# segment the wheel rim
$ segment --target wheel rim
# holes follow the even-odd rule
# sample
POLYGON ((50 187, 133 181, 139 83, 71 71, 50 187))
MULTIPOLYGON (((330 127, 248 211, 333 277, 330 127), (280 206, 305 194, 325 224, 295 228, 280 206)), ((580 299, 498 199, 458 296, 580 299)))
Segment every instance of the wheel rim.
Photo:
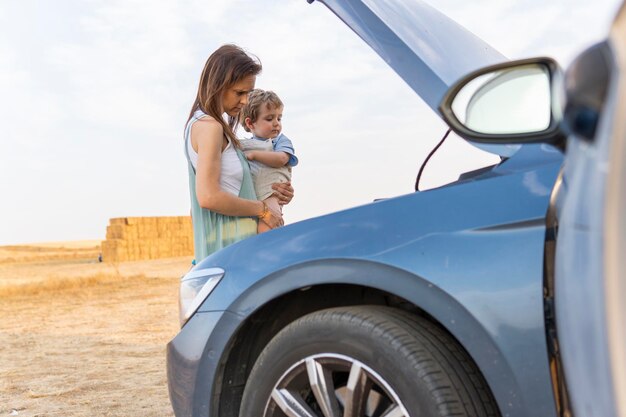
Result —
POLYGON ((310 356, 293 365, 281 376, 272 391, 265 408, 264 417, 410 417, 398 396, 384 379, 372 369, 356 359, 343 355, 324 353, 310 356))

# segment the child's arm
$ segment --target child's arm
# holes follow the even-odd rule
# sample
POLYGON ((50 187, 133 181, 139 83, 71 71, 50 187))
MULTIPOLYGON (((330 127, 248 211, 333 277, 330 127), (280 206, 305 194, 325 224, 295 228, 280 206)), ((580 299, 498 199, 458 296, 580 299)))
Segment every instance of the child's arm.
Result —
POLYGON ((261 151, 256 150, 252 151, 246 151, 245 154, 246 158, 251 161, 257 161, 274 168, 279 168, 285 166, 289 162, 290 156, 286 152, 278 151, 261 151))

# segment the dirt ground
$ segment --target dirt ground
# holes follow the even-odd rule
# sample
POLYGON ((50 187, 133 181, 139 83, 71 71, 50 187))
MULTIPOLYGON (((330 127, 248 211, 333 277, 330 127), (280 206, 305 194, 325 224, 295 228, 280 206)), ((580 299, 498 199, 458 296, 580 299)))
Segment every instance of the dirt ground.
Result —
POLYGON ((17 246, 0 248, 0 416, 173 416, 168 397, 165 364, 165 345, 178 332, 177 294, 179 277, 188 269, 190 258, 165 259, 114 265, 97 262, 97 249, 85 250, 85 244, 40 251, 39 256, 32 245, 26 251, 17 246))

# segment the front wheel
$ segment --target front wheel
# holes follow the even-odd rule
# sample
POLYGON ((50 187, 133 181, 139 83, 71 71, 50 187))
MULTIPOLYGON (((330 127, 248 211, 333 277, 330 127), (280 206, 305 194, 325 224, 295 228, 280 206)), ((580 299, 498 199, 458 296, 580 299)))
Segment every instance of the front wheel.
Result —
POLYGON ((490 417, 500 416, 495 402, 484 380, 467 354, 452 338, 435 325, 427 320, 393 308, 374 306, 336 308, 313 313, 296 320, 276 335, 259 356, 247 381, 240 411, 240 417, 262 416, 267 417, 449 417, 453 416, 490 417))

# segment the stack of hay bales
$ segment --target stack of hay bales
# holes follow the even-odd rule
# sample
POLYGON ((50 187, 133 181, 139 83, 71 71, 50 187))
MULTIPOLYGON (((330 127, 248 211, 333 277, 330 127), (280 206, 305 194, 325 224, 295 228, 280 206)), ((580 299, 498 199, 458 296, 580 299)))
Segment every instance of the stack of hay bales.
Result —
POLYGON ((107 227, 106 240, 102 242, 102 256, 104 262, 117 262, 187 256, 193 256, 193 231, 190 216, 169 216, 167 217, 134 217, 112 218, 107 227))

